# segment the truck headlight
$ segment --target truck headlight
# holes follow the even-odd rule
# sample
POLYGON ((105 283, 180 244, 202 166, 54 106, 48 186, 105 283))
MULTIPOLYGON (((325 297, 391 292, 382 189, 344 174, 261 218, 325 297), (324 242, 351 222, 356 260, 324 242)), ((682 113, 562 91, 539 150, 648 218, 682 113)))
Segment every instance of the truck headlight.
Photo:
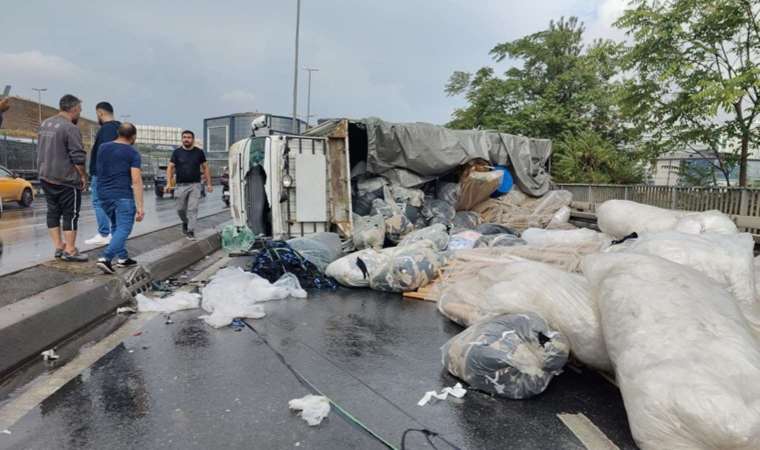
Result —
POLYGON ((291 188, 293 185, 293 181, 292 177, 288 174, 285 174, 282 179, 282 184, 284 188, 291 188))

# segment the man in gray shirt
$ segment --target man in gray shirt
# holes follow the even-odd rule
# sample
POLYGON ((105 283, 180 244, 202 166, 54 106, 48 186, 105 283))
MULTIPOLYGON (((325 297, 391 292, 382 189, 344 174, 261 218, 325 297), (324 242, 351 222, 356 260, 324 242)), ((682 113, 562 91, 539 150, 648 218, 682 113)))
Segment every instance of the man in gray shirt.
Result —
POLYGON ((60 113, 45 120, 40 127, 37 148, 38 166, 40 182, 45 195, 47 206, 47 227, 55 248, 55 257, 65 261, 82 262, 87 261, 87 256, 80 254, 75 245, 82 193, 87 187, 87 178, 85 167, 86 153, 83 148, 82 139, 77 123, 82 109, 80 100, 72 95, 64 95, 59 101, 60 113))

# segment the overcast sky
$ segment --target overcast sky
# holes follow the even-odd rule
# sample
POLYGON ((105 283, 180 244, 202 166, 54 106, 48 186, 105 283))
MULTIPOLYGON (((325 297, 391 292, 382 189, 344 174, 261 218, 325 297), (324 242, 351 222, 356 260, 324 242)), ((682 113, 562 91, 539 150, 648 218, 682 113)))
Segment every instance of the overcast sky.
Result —
MULTIPOLYGON (((117 3, 65 0, 15 2, 0 15, 0 85, 12 84, 12 94, 35 98, 32 87, 48 87, 43 101, 55 105, 62 94, 71 92, 85 100, 85 116, 94 117, 93 105, 102 100, 112 101, 119 115, 128 114, 135 123, 187 127, 200 131, 203 118, 235 112, 258 111, 289 115, 292 110, 293 59, 296 0, 141 1, 117 3)), ((423 121, 444 124, 463 99, 446 97, 443 87, 453 70, 473 70, 491 63, 488 53, 493 46, 545 28, 551 19, 574 15, 585 21, 590 37, 622 38, 622 34, 610 25, 624 8, 626 0, 333 0, 302 0, 300 66, 319 68, 312 81, 312 113, 317 117, 379 117, 393 121, 423 121)), ((306 72, 300 71, 298 115, 306 115, 306 72)))

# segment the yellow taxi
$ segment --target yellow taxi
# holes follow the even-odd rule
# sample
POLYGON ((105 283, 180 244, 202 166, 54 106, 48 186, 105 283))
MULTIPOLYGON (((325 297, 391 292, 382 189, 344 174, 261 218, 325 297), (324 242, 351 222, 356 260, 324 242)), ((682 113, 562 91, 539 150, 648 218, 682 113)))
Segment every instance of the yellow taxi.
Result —
POLYGON ((19 177, 12 171, 0 165, 0 197, 3 202, 16 202, 23 207, 27 207, 31 205, 34 199, 34 190, 32 184, 28 181, 19 177))

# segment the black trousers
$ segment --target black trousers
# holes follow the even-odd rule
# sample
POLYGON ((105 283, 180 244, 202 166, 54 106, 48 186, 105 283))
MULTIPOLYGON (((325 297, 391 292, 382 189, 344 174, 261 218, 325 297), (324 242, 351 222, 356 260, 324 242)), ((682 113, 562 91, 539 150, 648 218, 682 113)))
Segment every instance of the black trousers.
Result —
POLYGON ((41 179, 41 185, 46 198, 47 208, 47 228, 56 228, 60 227, 65 231, 77 230, 78 226, 78 221, 81 205, 81 190, 77 188, 50 183, 41 179))

